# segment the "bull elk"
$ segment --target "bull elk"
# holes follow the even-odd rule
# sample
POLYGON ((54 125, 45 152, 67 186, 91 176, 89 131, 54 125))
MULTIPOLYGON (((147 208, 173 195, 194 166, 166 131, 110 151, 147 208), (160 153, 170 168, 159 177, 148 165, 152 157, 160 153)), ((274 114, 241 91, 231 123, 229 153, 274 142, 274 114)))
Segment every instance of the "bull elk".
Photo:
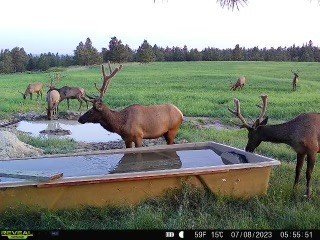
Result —
POLYGON ((292 84, 293 89, 291 90, 296 91, 297 85, 299 78, 298 74, 299 72, 300 71, 293 72, 291 69, 291 71, 294 75, 293 79, 292 84))
POLYGON ((238 78, 237 82, 231 86, 231 88, 229 89, 234 91, 238 89, 238 90, 242 90, 242 89, 244 86, 246 82, 246 80, 244 76, 240 76, 242 77, 238 78))
POLYGON ((303 113, 290 121, 280 124, 270 125, 266 126, 268 119, 265 115, 267 107, 267 103, 268 98, 266 95, 261 96, 263 103, 261 114, 254 124, 250 126, 240 112, 240 103, 238 99, 234 99, 236 110, 234 111, 228 108, 230 112, 240 119, 242 123, 241 127, 248 129, 248 141, 245 150, 252 153, 259 145, 262 141, 276 143, 284 143, 292 147, 292 149, 297 153, 297 159, 293 189, 295 191, 300 178, 300 174, 306 157, 307 163, 306 178, 307 182, 306 187, 306 196, 309 200, 311 196, 311 178, 317 155, 320 151, 320 114, 316 113, 303 113))
POLYGON ((40 95, 42 100, 43 84, 41 83, 31 83, 33 84, 29 84, 26 89, 24 93, 23 93, 19 91, 18 92, 22 94, 23 98, 26 99, 29 95, 31 100, 32 100, 32 95, 36 93, 37 95, 37 99, 38 99, 40 95))
POLYGON ((56 90, 52 90, 48 91, 46 100, 47 102, 47 114, 48 120, 51 120, 57 115, 58 111, 58 107, 60 100, 60 95, 58 91, 56 90))
POLYGON ((60 102, 66 99, 67 101, 68 111, 70 107, 69 100, 70 99, 77 99, 79 102, 80 103, 78 111, 79 110, 80 110, 82 106, 83 101, 85 101, 88 109, 88 103, 86 98, 85 97, 85 91, 83 88, 79 87, 73 87, 65 86, 61 88, 57 88, 56 85, 59 81, 61 81, 64 76, 60 76, 62 75, 57 73, 53 76, 55 77, 51 77, 51 82, 49 86, 49 91, 54 90, 58 91, 60 95, 60 102))
POLYGON ((122 65, 113 71, 111 70, 110 63, 108 63, 110 72, 110 75, 106 75, 103 64, 102 66, 103 82, 101 89, 95 85, 100 94, 100 96, 90 100, 93 104, 92 108, 80 117, 78 121, 83 124, 86 123, 99 123, 106 130, 119 134, 124 141, 127 148, 132 148, 132 144, 134 141, 135 147, 142 147, 142 139, 152 139, 164 136, 167 144, 174 144, 174 140, 183 121, 183 114, 177 107, 171 104, 156 105, 150 106, 144 106, 136 104, 129 106, 121 111, 114 111, 108 108, 101 100, 107 91, 113 77, 122 69, 122 65))
POLYGON ((79 102, 80 103, 78 111, 79 110, 80 110, 82 106, 83 101, 85 101, 88 109, 88 102, 86 98, 85 97, 85 91, 83 88, 79 87, 73 87, 65 86, 61 88, 51 87, 50 86, 50 90, 55 90, 59 92, 60 96, 60 102, 66 99, 67 101, 68 111, 69 109, 69 99, 77 99, 79 102))

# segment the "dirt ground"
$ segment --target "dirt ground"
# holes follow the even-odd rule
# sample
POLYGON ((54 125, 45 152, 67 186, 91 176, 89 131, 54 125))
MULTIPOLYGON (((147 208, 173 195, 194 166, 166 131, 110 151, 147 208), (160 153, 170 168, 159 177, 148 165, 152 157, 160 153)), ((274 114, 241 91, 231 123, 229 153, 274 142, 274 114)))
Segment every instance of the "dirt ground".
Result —
MULTIPOLYGON (((9 131, 13 133, 17 133, 18 131, 16 128, 18 122, 23 120, 27 121, 46 120, 46 115, 42 115, 35 112, 30 112, 26 113, 13 115, 10 120, 2 121, 0 119, 0 131, 5 130, 9 131)), ((214 128, 218 130, 230 129, 231 130, 236 128, 229 126, 225 125, 219 120, 207 117, 184 117, 184 123, 188 122, 197 128, 204 129, 214 128)), ((116 141, 112 142, 89 143, 78 142, 75 150, 76 152, 89 151, 103 150, 114 149, 118 149, 125 148, 125 145, 123 141, 116 141)), ((76 120, 82 115, 82 112, 67 111, 69 112, 63 112, 59 114, 59 119, 76 120)), ((164 138, 157 139, 143 140, 143 146, 164 145, 166 144, 164 138)), ((61 133, 58 131, 53 131, 48 134, 62 135, 67 133, 61 133)), ((188 140, 180 140, 175 143, 186 143, 188 140)))

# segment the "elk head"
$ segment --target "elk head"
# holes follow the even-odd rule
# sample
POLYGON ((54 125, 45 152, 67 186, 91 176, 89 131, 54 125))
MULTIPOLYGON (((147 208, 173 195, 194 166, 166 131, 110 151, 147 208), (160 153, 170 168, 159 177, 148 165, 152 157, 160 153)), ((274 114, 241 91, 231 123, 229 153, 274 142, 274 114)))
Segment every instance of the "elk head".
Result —
POLYGON ((20 92, 22 91, 17 91, 21 94, 22 94, 23 99, 27 99, 25 98, 27 97, 25 93, 20 92))
POLYGON ((261 97, 263 102, 263 106, 262 107, 258 106, 262 109, 260 115, 252 125, 249 125, 243 116, 240 111, 240 102, 239 100, 235 98, 234 103, 236 108, 237 109, 233 110, 229 108, 228 109, 231 113, 241 120, 242 124, 243 125, 237 125, 242 128, 246 128, 248 131, 248 142, 246 146, 245 150, 249 152, 253 152, 255 148, 257 148, 263 140, 262 136, 264 135, 259 134, 259 127, 267 124, 268 118, 265 114, 266 113, 268 97, 267 95, 262 95, 261 97))
POLYGON ((104 65, 102 65, 103 84, 102 84, 101 88, 98 88, 96 83, 94 84, 96 89, 99 93, 99 96, 94 97, 86 96, 90 99, 85 99, 93 104, 93 107, 88 111, 80 117, 78 121, 83 124, 87 122, 95 123, 99 123, 100 122, 101 114, 102 111, 105 107, 102 100, 104 96, 107 92, 109 88, 112 78, 121 70, 123 65, 121 65, 113 70, 112 69, 109 61, 108 60, 108 65, 110 73, 110 75, 106 75, 104 65))

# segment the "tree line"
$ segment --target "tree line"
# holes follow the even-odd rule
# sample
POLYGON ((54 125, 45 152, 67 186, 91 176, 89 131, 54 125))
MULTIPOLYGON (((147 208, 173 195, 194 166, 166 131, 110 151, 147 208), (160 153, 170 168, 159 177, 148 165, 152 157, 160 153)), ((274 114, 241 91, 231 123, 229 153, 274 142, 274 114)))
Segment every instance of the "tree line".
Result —
POLYGON ((314 46, 311 40, 301 46, 296 46, 272 48, 257 48, 259 47, 248 48, 240 47, 238 43, 233 49, 229 48, 223 49, 208 47, 200 51, 196 48, 189 49, 186 45, 182 47, 168 47, 164 48, 156 45, 152 46, 145 39, 136 51, 131 49, 129 45, 125 44, 120 40, 115 37, 112 37, 107 48, 102 48, 100 52, 94 47, 90 38, 86 39, 85 43, 80 42, 74 51, 74 55, 61 55, 48 52, 38 55, 34 55, 26 53, 24 48, 16 47, 12 49, 2 49, 0 53, 0 73, 10 73, 30 71, 45 71, 52 67, 66 67, 76 65, 89 65, 100 64, 104 62, 110 61, 115 63, 132 62, 148 63, 157 61, 161 62, 180 61, 283 61, 306 62, 320 62, 320 47, 314 46))

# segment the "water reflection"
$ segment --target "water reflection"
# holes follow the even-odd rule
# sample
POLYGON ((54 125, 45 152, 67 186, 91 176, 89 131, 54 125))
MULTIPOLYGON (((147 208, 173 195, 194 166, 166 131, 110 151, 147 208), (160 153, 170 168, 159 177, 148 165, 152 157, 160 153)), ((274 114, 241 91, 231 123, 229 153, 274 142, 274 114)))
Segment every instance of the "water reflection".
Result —
POLYGON ((91 123, 85 124, 80 124, 76 121, 72 120, 52 120, 50 121, 22 121, 18 123, 17 130, 30 133, 31 136, 36 137, 42 137, 48 139, 60 139, 71 138, 76 141, 83 142, 101 142, 118 141, 122 138, 117 134, 109 132, 102 128, 100 124, 95 124, 91 123), (46 132, 52 130, 52 131, 57 130, 68 130, 72 133, 69 135, 61 135, 47 134, 46 132), (40 133, 41 131, 45 131, 44 133, 40 133))
POLYGON ((123 156, 116 166, 108 173, 120 173, 133 172, 150 171, 159 170, 178 169, 182 167, 182 163, 179 156, 176 151, 162 151, 160 152, 155 152, 133 153, 127 153, 123 155, 123 156))
POLYGON ((227 165, 232 164, 236 164, 247 163, 249 162, 245 155, 231 151, 232 152, 224 152, 220 155, 223 162, 227 165))

